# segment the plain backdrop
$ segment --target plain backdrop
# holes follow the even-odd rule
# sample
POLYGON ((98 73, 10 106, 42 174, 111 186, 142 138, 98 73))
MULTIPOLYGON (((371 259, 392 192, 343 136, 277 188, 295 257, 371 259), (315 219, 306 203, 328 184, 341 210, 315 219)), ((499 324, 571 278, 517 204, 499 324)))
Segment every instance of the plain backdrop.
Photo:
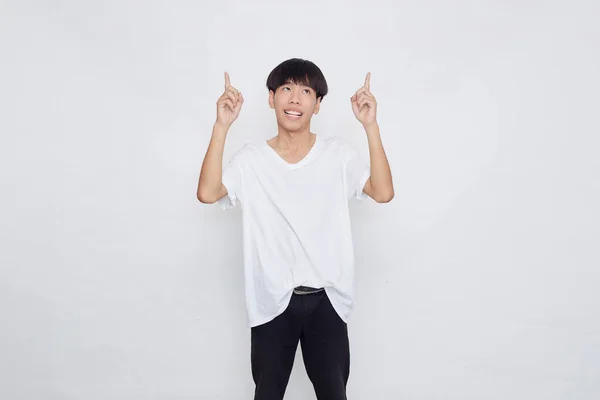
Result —
MULTIPOLYGON (((223 71, 229 71, 232 85, 243 91, 246 102, 227 139, 224 163, 243 143, 265 140, 278 134, 265 83, 269 71, 285 59, 298 56, 317 63, 331 87, 311 127, 314 133, 344 136, 368 158, 366 135, 351 111, 350 98, 370 71, 383 141, 392 167, 396 195, 392 203, 356 202, 351 207, 356 252, 357 305, 349 323, 352 365, 348 391, 350 399, 471 400, 600 399, 600 184, 599 137, 600 4, 596 1, 457 0, 256 2, 252 1, 1 1, 0 6, 0 235, 0 399, 96 400, 251 399, 250 348, 243 293, 240 207, 226 212, 196 200, 197 179, 216 116, 216 101, 224 89, 223 71)), ((299 351, 285 400, 315 399, 299 351)))

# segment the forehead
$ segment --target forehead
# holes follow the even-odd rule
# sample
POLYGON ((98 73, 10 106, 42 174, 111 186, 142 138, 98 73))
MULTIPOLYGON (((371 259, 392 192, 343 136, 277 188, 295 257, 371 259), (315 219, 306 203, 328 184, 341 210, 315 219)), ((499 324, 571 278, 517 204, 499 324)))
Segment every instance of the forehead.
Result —
POLYGON ((303 87, 310 88, 307 83, 301 82, 297 82, 291 79, 287 79, 284 83, 283 85, 290 85, 299 86, 303 87))

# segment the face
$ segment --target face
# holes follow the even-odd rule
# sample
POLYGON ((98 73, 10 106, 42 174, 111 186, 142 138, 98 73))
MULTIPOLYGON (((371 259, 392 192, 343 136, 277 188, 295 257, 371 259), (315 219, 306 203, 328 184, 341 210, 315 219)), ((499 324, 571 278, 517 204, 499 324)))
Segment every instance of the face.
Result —
POLYGON ((315 91, 310 87, 289 82, 276 89, 275 93, 272 91, 269 92, 269 103, 271 108, 275 110, 278 124, 291 131, 298 131, 304 129, 309 126, 312 115, 318 113, 320 106, 320 99, 317 100, 315 91))

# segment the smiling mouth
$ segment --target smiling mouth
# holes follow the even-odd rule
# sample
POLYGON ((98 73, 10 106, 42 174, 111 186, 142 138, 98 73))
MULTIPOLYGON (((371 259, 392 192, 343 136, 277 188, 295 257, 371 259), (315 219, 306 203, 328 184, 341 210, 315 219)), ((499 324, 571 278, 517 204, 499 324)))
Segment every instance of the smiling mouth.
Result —
POLYGON ((304 114, 290 111, 284 111, 285 114, 292 117, 299 117, 303 115, 304 114))

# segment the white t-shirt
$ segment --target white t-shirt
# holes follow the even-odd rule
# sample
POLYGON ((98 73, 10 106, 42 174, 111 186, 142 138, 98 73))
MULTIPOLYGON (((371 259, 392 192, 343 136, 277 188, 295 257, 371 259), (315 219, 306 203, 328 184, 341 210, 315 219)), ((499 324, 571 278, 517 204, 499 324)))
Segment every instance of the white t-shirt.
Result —
POLYGON ((354 277, 354 255, 349 212, 349 200, 353 198, 362 199, 366 197, 363 188, 370 175, 370 167, 359 155, 353 146, 344 138, 316 135, 316 140, 309 152, 301 161, 295 164, 288 163, 264 141, 259 144, 246 144, 236 152, 223 170, 222 181, 229 194, 217 201, 224 210, 234 207, 239 199, 242 207, 243 247, 246 304, 250 328, 272 320, 287 308, 295 287, 302 285, 318 288, 323 287, 342 320, 346 321, 353 307, 354 277))

